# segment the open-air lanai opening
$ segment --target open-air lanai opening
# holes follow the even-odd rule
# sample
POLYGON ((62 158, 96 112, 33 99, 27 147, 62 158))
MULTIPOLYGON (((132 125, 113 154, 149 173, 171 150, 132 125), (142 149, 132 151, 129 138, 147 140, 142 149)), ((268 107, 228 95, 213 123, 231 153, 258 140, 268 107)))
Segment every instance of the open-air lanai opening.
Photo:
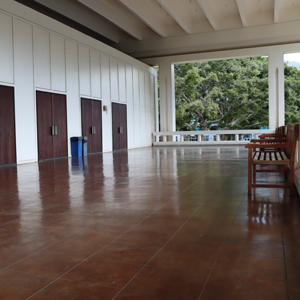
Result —
POLYGON ((300 53, 289 53, 284 55, 284 83, 285 91, 284 89, 285 103, 285 125, 300 122, 300 53))
MULTIPOLYGON (((175 74, 176 127, 176 131, 219 130, 260 129, 265 129, 269 128, 269 107, 268 84, 268 57, 263 57, 251 57, 236 59, 219 60, 178 64, 174 64, 175 74)), ((226 135, 225 139, 231 139, 230 135, 226 135)))

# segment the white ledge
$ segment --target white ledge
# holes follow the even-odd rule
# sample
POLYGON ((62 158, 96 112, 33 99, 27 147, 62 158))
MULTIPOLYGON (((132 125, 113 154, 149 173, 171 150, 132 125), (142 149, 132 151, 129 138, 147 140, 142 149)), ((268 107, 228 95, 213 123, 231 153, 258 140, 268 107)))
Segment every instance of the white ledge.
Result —
POLYGON ((194 145, 201 146, 221 146, 228 145, 243 146, 250 142, 248 141, 204 141, 183 141, 185 142, 178 141, 176 142, 172 141, 169 141, 165 142, 153 142, 153 146, 196 146, 194 145))
POLYGON ((227 134, 259 134, 270 133, 274 133, 274 130, 268 129, 263 130, 261 129, 256 129, 250 130, 252 129, 248 129, 246 130, 220 130, 200 131, 172 131, 158 132, 154 132, 153 135, 155 136, 174 135, 203 135, 216 134, 220 135, 227 134))

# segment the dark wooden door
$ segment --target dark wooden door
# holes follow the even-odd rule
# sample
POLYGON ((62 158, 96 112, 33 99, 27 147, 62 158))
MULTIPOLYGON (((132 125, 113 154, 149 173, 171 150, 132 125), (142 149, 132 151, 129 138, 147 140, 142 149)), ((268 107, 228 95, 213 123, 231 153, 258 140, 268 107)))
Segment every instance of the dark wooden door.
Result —
POLYGON ((64 95, 55 94, 37 91, 37 117, 38 139, 38 152, 39 160, 49 159, 54 158, 67 157, 68 154, 67 149, 67 131, 66 108, 66 96, 64 95))
POLYGON ((16 163, 16 153, 15 132, 15 126, 14 95, 14 87, 0 86, 0 165, 11 164, 16 163))
POLYGON ((95 126, 93 137, 93 145, 94 153, 101 152, 102 152, 102 109, 101 101, 96 101, 92 100, 92 118, 93 126, 95 126))
POLYGON ((119 109, 118 104, 114 103, 112 103, 112 126, 113 144, 113 150, 119 150, 120 148, 119 127, 119 122, 120 124, 119 117, 119 109))
POLYGON ((39 160, 47 159, 54 157, 53 148, 53 139, 51 127, 53 125, 52 116, 52 94, 48 93, 41 92, 37 92, 37 118, 38 140, 38 154, 39 160))
POLYGON ((81 108, 82 128, 82 136, 87 136, 88 138, 87 147, 87 151, 88 153, 92 153, 93 148, 92 133, 92 116, 91 118, 92 110, 92 104, 90 100, 81 98, 81 108))
POLYGON ((112 103, 112 119, 113 141, 113 150, 118 150, 127 149, 127 106, 123 104, 112 103))
POLYGON ((52 98, 53 106, 53 125, 56 126, 56 131, 54 136, 53 137, 53 147, 54 157, 56 158, 63 157, 67 157, 68 155, 67 144, 67 135, 66 102, 66 97, 65 95, 53 94, 52 98))
POLYGON ((95 153, 102 152, 102 115, 101 110, 102 112, 102 106, 101 101, 82 98, 81 100, 82 122, 82 135, 88 137, 87 152, 90 153, 95 153))

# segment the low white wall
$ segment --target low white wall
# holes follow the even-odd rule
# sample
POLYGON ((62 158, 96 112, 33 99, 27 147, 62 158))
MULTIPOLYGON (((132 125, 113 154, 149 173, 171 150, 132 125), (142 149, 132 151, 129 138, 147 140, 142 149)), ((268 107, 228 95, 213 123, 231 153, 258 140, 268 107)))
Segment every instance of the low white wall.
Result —
POLYGON ((80 101, 81 97, 89 98, 102 101, 102 105, 108 106, 108 113, 103 112, 103 152, 112 151, 112 115, 111 102, 127 103, 128 135, 128 148, 151 146, 152 140, 152 134, 155 130, 155 109, 157 98, 155 90, 157 75, 156 70, 102 43, 28 8, 14 1, 8 0, 1 0, 0 5, 0 84, 15 87, 15 110, 17 163, 24 163, 37 161, 38 157, 37 152, 36 90, 65 94, 67 98, 67 118, 68 138, 81 135, 81 108, 80 101))

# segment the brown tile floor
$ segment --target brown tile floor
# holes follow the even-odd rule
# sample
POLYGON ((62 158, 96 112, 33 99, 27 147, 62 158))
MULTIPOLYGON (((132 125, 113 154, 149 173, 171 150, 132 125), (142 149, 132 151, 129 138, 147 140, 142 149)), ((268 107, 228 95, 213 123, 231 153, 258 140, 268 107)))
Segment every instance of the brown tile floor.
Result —
MULTIPOLYGON (((183 299, 246 300, 250 299, 293 300, 300 299, 300 207, 299 196, 289 197, 288 192, 281 189, 257 189, 251 197, 246 194, 247 182, 247 151, 243 148, 148 148, 95 155, 82 159, 64 159, 16 166, 0 167, 0 299, 89 299, 123 299, 160 300, 183 299)), ((259 174, 261 180, 281 181, 280 175, 265 174, 259 174)))

